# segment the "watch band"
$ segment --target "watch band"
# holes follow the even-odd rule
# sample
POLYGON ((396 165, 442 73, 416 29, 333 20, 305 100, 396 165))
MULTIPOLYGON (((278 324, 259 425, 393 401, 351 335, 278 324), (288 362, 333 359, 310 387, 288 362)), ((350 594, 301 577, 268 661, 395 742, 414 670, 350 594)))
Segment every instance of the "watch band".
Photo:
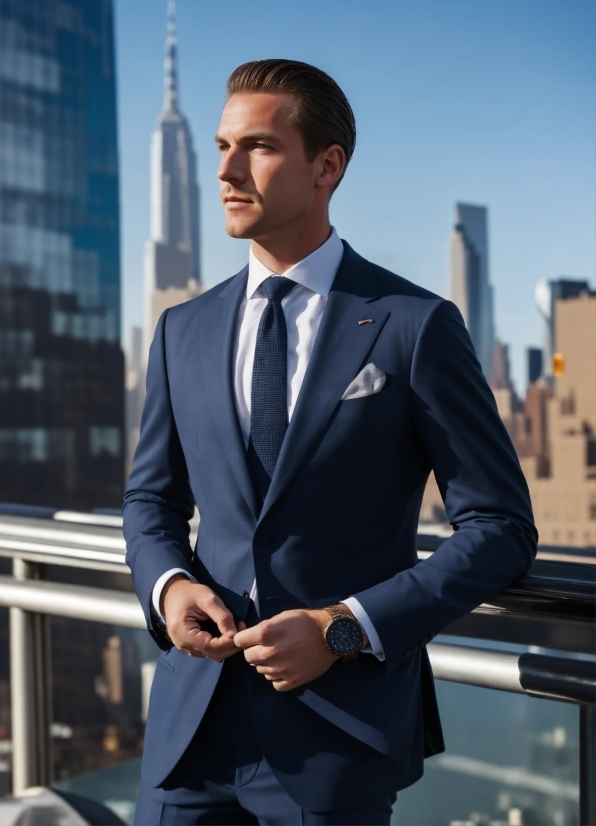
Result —
POLYGON ((327 611, 331 618, 332 619, 347 616, 355 619, 352 614, 350 610, 346 606, 339 604, 335 605, 330 605, 325 607, 324 610, 327 611))

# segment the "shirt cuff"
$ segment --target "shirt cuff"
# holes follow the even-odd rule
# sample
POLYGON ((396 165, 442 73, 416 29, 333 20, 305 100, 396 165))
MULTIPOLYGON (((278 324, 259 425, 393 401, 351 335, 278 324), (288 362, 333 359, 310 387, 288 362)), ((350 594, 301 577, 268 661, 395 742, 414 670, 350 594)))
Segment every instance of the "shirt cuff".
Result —
POLYGON ((369 645, 362 649, 362 653, 371 653, 381 661, 385 660, 384 650, 380 639, 373 624, 365 611, 359 602, 355 597, 350 597, 342 601, 352 612, 354 616, 362 626, 369 640, 369 645))
POLYGON ((174 575, 181 574, 193 582, 197 582, 197 580, 185 570, 180 568, 174 568, 168 570, 158 578, 153 588, 152 595, 152 608, 156 616, 165 628, 166 622, 160 611, 160 605, 161 595, 166 584, 174 575))

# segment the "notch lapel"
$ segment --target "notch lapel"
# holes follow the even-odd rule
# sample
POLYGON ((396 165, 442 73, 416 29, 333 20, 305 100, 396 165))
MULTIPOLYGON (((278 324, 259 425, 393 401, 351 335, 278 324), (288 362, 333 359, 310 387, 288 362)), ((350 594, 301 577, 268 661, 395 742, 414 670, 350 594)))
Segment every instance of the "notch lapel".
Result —
POLYGON ((254 516, 258 518, 259 510, 247 463, 246 451, 237 413, 234 386, 234 367, 233 360, 238 312, 246 287, 248 272, 248 265, 219 293, 219 299, 214 305, 213 314, 210 320, 213 332, 213 340, 217 348, 215 365, 205 365, 204 375, 211 389, 212 411, 220 432, 222 445, 241 492, 254 516))
POLYGON ((292 418, 287 431, 268 493, 259 518, 261 521, 275 501, 287 487, 311 452, 346 388, 358 373, 390 313, 378 307, 367 306, 375 297, 363 297, 342 289, 343 283, 350 280, 345 277, 345 255, 330 293, 317 337, 292 418), (374 322, 360 325, 359 320, 374 316, 374 322))

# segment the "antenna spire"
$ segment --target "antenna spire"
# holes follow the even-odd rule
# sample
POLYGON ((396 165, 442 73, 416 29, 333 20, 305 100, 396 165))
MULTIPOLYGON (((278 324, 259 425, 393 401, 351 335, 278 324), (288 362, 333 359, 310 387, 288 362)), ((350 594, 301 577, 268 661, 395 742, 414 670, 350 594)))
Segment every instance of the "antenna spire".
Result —
POLYGON ((164 101, 164 111, 169 112, 178 112, 178 71, 175 0, 168 0, 167 13, 167 23, 166 54, 164 64, 164 72, 165 76, 164 81, 165 90, 164 101))

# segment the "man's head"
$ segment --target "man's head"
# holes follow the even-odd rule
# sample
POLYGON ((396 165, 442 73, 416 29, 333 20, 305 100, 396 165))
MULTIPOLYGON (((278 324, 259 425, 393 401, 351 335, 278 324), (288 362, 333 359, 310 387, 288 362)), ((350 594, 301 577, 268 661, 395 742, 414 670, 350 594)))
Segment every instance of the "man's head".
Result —
POLYGON ((226 218, 226 229, 233 237, 258 239, 281 233, 288 227, 326 217, 329 198, 341 180, 354 150, 356 135, 354 115, 344 94, 332 78, 315 67, 296 61, 273 59, 243 64, 232 73, 227 84, 227 98, 216 140, 222 156, 218 173, 226 218))

